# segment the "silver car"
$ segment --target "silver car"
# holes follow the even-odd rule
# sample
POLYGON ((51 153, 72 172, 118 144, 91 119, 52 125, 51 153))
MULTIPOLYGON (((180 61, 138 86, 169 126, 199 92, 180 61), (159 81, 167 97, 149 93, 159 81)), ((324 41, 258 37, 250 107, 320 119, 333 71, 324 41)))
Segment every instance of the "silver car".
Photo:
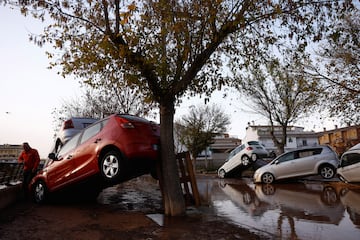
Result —
POLYGON ((218 175, 220 178, 224 178, 227 174, 242 166, 248 166, 252 163, 256 161, 257 159, 267 157, 269 156, 269 152, 266 150, 264 146, 257 141, 249 141, 245 143, 238 146, 233 150, 230 153, 224 164, 218 169, 218 175))
POLYGON ((53 146, 52 152, 58 152, 63 145, 72 137, 83 129, 89 126, 98 120, 98 119, 93 118, 79 117, 73 117, 64 121, 56 136, 54 147, 53 146))
POLYGON ((343 154, 341 158, 340 163, 337 170, 337 174, 340 180, 344 182, 360 182, 360 143, 351 148, 343 154))
POLYGON ((302 148, 287 152, 279 156, 269 163, 256 170, 253 177, 254 183, 271 183, 277 180, 289 178, 301 177, 311 175, 321 175, 324 179, 329 179, 334 177, 339 161, 336 152, 329 146, 316 146, 314 147, 310 147, 302 148))

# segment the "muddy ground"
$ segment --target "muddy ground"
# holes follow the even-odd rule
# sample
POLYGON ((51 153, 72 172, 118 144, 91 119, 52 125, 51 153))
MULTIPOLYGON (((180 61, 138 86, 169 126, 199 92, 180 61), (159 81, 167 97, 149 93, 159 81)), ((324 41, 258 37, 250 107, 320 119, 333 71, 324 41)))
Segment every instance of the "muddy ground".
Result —
POLYGON ((91 239, 162 239, 214 239, 218 240, 227 239, 264 239, 264 236, 260 236, 247 230, 223 221, 209 211, 209 206, 202 206, 198 208, 189 207, 187 217, 165 218, 162 214, 160 191, 157 182, 142 178, 139 178, 104 190, 95 201, 67 201, 70 199, 62 199, 58 201, 53 201, 44 205, 37 205, 28 200, 22 200, 5 209, 0 211, 0 239, 8 240, 17 239, 21 240, 50 239, 54 240, 91 239))

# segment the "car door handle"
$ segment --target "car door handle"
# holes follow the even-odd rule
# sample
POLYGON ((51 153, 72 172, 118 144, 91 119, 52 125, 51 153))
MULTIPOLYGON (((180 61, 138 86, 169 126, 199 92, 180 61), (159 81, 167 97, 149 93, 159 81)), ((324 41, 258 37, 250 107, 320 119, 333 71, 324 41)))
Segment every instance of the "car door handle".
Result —
POLYGON ((99 143, 97 142, 101 141, 101 138, 97 138, 94 143, 99 143))
POLYGON ((68 155, 67 159, 71 159, 73 156, 72 155, 68 155))

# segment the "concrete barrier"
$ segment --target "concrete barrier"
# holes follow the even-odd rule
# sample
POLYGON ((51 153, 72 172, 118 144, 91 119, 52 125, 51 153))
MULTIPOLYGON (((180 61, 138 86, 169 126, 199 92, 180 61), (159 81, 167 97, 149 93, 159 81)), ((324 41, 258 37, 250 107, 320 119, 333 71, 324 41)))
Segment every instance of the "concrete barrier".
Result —
POLYGON ((22 185, 20 184, 14 186, 10 186, 4 189, 0 190, 0 209, 1 209, 5 208, 13 203, 19 199, 22 195, 22 185))

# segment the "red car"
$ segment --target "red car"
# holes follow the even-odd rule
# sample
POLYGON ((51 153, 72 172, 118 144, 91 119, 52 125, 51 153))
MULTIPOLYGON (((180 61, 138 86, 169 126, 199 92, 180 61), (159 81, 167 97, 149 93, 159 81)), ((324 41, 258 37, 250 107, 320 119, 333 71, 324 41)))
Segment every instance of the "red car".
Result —
POLYGON ((45 166, 33 179, 29 187, 35 201, 39 203, 44 202, 49 193, 85 182, 90 179, 96 179, 96 188, 101 185, 101 189, 144 174, 151 173, 156 173, 156 163, 159 158, 160 129, 158 124, 136 116, 123 114, 115 114, 98 121, 83 130, 69 140, 61 149, 57 154, 53 153, 49 154, 49 161, 45 166))

